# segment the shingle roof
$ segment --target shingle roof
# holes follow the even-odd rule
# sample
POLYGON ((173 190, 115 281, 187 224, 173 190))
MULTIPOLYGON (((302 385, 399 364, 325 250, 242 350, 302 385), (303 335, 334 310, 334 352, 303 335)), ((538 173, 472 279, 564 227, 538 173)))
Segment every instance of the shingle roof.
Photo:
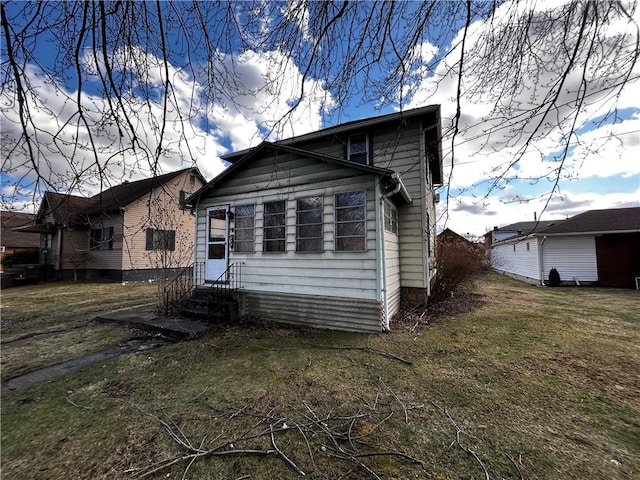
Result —
POLYGON ((575 216, 551 226, 538 232, 545 235, 560 234, 629 232, 640 232, 640 207, 633 207, 629 208, 608 209, 600 210, 591 210, 575 216))
POLYGON ((131 182, 127 182, 110 188, 90 198, 52 192, 46 192, 40 209, 38 221, 42 221, 42 217, 47 211, 52 214, 54 222, 63 224, 70 223, 87 223, 87 215, 92 215, 116 211, 142 197, 153 190, 188 171, 192 171, 204 181, 198 170, 194 168, 187 168, 158 176, 131 182))
POLYGON ((20 212, 0 211, 1 232, 0 233, 1 237, 0 242, 3 246, 10 247, 23 247, 34 248, 39 247, 40 241, 40 236, 36 234, 29 234, 21 232, 17 232, 12 229, 22 227, 33 223, 36 217, 34 214, 20 212))
POLYGON ((527 221, 519 222, 502 227, 501 227, 493 231, 500 232, 515 232, 513 233, 521 232, 522 235, 526 235, 535 232, 539 231, 557 223, 562 222, 562 220, 551 220, 549 221, 527 221))
POLYGON ((156 188, 164 184, 190 170, 197 172, 197 170, 192 168, 188 168, 166 174, 137 181, 124 183, 113 187, 90 198, 92 204, 87 207, 85 214, 94 214, 118 210, 147 194, 156 188))
POLYGON ((44 198, 38 214, 38 220, 41 221, 44 214, 49 213, 51 214, 55 223, 64 223, 81 222, 81 217, 85 210, 91 206, 91 199, 89 198, 66 194, 62 194, 48 191, 44 193, 44 198))

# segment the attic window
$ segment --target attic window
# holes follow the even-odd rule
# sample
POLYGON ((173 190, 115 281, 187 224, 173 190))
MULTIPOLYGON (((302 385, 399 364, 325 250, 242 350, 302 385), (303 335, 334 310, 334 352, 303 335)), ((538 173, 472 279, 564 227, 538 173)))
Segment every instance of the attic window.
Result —
POLYGON ((190 175, 189 178, 189 182, 190 186, 195 186, 196 180, 196 179, 195 175, 190 175))
POLYGON ((367 133, 359 133, 361 134, 350 135, 347 148, 347 156, 348 160, 358 163, 365 164, 369 164, 369 145, 367 133))

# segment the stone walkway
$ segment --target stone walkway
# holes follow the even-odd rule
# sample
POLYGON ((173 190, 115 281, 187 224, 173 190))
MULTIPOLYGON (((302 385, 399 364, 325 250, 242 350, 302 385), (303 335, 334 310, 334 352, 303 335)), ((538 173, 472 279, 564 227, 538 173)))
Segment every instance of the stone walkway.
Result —
MULTIPOLYGON (((155 312, 153 306, 143 306, 130 309, 125 309, 98 316, 95 321, 99 323, 115 323, 127 327, 162 335, 142 339, 138 338, 103 350, 72 359, 12 378, 2 383, 1 395, 42 383, 63 375, 80 370, 91 365, 105 361, 123 354, 144 351, 165 345, 171 341, 190 339, 202 334, 211 328, 210 324, 196 320, 173 318, 160 318, 155 312)), ((30 338, 20 339, 15 343, 31 340, 47 334, 37 334, 30 338)))

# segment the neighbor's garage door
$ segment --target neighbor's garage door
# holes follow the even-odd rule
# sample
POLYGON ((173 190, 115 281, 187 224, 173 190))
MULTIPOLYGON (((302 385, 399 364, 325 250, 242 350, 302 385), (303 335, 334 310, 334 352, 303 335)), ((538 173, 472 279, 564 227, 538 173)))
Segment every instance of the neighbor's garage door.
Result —
POLYGON ((598 278, 599 285, 605 286, 631 288, 635 288, 635 277, 640 276, 640 233, 633 233, 629 234, 617 234, 605 235, 595 238, 596 242, 596 247, 598 278))

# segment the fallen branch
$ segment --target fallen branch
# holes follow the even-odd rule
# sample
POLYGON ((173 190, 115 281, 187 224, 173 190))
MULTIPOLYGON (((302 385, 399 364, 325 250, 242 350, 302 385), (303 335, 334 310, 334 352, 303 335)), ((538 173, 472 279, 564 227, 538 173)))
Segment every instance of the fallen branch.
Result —
MULTIPOLYGON (((315 472, 319 471, 314 454, 324 454, 326 458, 337 458, 351 462, 355 468, 363 470, 369 476, 379 480, 383 477, 374 468, 366 463, 366 459, 378 456, 388 456, 422 465, 422 461, 408 454, 368 442, 374 432, 398 412, 392 409, 374 409, 367 402, 368 410, 357 412, 351 415, 319 414, 310 406, 303 402, 307 412, 294 410, 294 415, 281 416, 274 414, 274 408, 265 409, 267 413, 257 413, 249 407, 219 409, 209 405, 220 412, 219 421, 223 422, 221 433, 211 441, 204 435, 196 442, 190 438, 183 425, 179 426, 175 421, 150 414, 134 405, 139 411, 159 424, 171 440, 181 449, 182 453, 145 467, 128 469, 126 473, 134 474, 138 478, 145 478, 179 464, 185 465, 182 478, 186 478, 191 466, 201 458, 207 457, 237 455, 275 455, 301 476, 306 476, 309 471, 281 447, 286 443, 279 441, 278 436, 288 435, 286 445, 307 450, 309 455, 308 466, 315 472), (234 429, 229 426, 230 421, 245 426, 239 435, 229 435, 234 429), (221 442, 217 445, 210 445, 217 440, 221 442), (360 430, 367 433, 359 434, 360 430)), ((397 396, 392 395, 403 407, 406 419, 407 409, 423 407, 406 406, 397 396)), ((375 438, 385 438, 376 434, 375 438)), ((379 398, 377 394, 376 405, 379 398)))
POLYGON ((274 431, 273 433, 273 428, 270 424, 270 433, 271 443, 274 448, 281 458, 293 468, 302 476, 305 476, 305 472, 302 470, 278 448, 275 442, 274 431))
POLYGON ((460 440, 460 435, 465 432, 459 427, 457 423, 449 413, 446 408, 439 405, 432 401, 431 402, 432 405, 437 408, 444 413, 452 424, 456 429, 456 439, 451 443, 449 448, 455 444, 465 452, 473 457, 481 467, 485 475, 485 480, 490 480, 490 476, 488 471, 484 464, 477 453, 473 450, 463 445, 460 440))

